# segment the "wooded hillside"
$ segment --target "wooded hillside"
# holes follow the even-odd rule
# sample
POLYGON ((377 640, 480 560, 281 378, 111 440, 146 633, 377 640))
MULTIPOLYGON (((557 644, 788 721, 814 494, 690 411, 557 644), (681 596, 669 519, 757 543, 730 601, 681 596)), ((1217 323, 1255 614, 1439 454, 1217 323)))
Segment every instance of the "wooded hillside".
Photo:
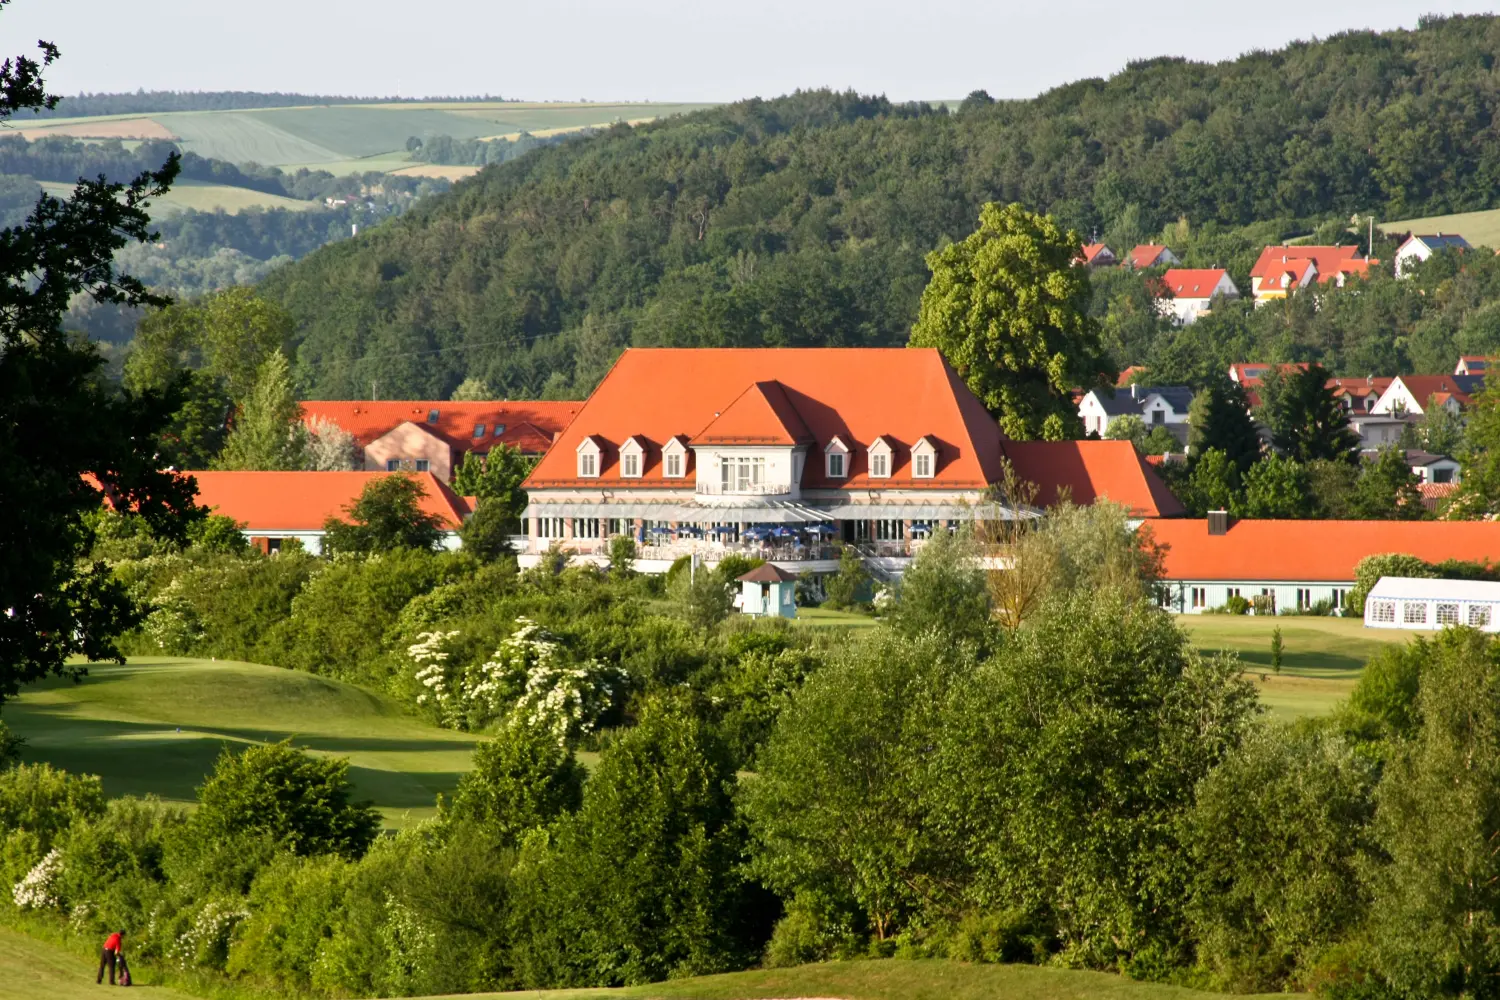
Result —
POLYGON ((1013 201, 1054 213, 1069 226, 1127 244, 1185 216, 1197 230, 1280 220, 1288 231, 1360 212, 1386 219, 1492 207, 1500 171, 1498 130, 1500 19, 1427 18, 1416 32, 1352 33, 1212 66, 1167 58, 1136 64, 1110 80, 1083 80, 1024 102, 994 102, 975 94, 954 112, 829 91, 752 101, 548 147, 499 166, 358 239, 327 248, 271 277, 265 289, 293 312, 299 325, 298 371, 313 396, 361 396, 377 378, 383 395, 443 397, 469 374, 510 395, 586 393, 624 344, 888 344, 905 342, 926 277, 925 252, 971 231, 984 201, 1013 201))

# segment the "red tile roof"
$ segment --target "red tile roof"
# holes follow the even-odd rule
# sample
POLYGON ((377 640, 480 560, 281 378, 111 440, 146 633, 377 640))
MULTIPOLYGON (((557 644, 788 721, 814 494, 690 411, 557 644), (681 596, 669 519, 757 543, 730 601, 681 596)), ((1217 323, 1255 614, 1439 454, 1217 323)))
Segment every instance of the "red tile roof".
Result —
MULTIPOLYGON (((1230 370, 1230 378, 1246 388, 1258 386, 1262 383, 1264 373, 1274 366, 1270 363, 1242 363, 1231 363, 1230 370)), ((1299 363, 1283 363, 1275 365, 1281 374, 1285 375, 1297 370, 1306 370, 1311 364, 1307 362, 1299 363)))
MULTIPOLYGON (((1083 245, 1079 261, 1083 263, 1092 263, 1100 253, 1109 249, 1105 243, 1091 243, 1083 245)), ((1113 251, 1110 249, 1110 255, 1113 256, 1113 251)))
POLYGON ((1305 245, 1265 246, 1250 273, 1252 278, 1265 278, 1274 268, 1296 260, 1313 260, 1320 275, 1331 275, 1343 270, 1347 271, 1364 265, 1362 260, 1358 260, 1358 245, 1313 246, 1305 245))
MULTIPOLYGON (((210 472, 189 472, 198 482, 198 503, 246 525, 248 530, 260 532, 320 530, 328 517, 344 517, 343 508, 354 501, 369 482, 397 473, 357 471, 351 472, 210 472)), ((451 530, 459 528, 470 507, 431 472, 411 474, 423 485, 426 494, 421 503, 422 510, 440 516, 451 530)))
POLYGON ((781 445, 812 444, 814 437, 778 382, 764 381, 752 384, 692 440, 690 444, 758 444, 781 445))
POLYGON ((1452 398, 1465 407, 1471 402, 1472 396, 1463 390, 1454 378, 1472 379, 1474 376, 1430 375, 1400 375, 1401 380, 1418 404, 1425 409, 1429 398, 1437 397, 1437 402, 1441 404, 1452 398))
POLYGON ((1165 245, 1149 244, 1144 244, 1133 247, 1128 256, 1128 260, 1133 268, 1145 268, 1154 266, 1164 251, 1168 249, 1165 245))
POLYGON ((1041 487, 1037 501, 1047 506, 1057 501, 1064 491, 1075 504, 1088 504, 1104 498, 1122 505, 1135 517, 1176 517, 1185 513, 1183 506, 1167 488, 1147 462, 1140 457, 1130 441, 1100 441, 1026 442, 1004 442, 1004 451, 1020 477, 1041 487))
POLYGON ((1306 280, 1309 269, 1314 267, 1314 262, 1308 259, 1291 258, 1283 262, 1278 260, 1269 266, 1262 277, 1260 291, 1291 290, 1301 287, 1306 280))
POLYGON ((1165 271, 1160 283, 1177 299, 1210 298, 1221 279, 1228 273, 1223 269, 1187 269, 1176 268, 1165 271))
POLYGON ((1339 261, 1337 270, 1325 271, 1321 269, 1317 279, 1318 283, 1323 284, 1334 282, 1341 272, 1345 277, 1367 277, 1371 269, 1380 264, 1380 260, 1373 258, 1359 258, 1339 261))
MULTIPOLYGON (((1132 365, 1120 372, 1117 378, 1116 387, 1121 388, 1127 387, 1130 383, 1131 379, 1140 374, 1144 374, 1147 370, 1145 366, 1139 365, 1132 365)), ((1080 391, 1080 401, 1084 394, 1080 391)))
POLYGON ((310 423, 321 416, 353 435, 361 449, 405 422, 411 422, 442 439, 461 454, 476 448, 490 449, 497 441, 536 455, 546 451, 556 434, 569 424, 584 404, 573 401, 493 401, 471 402, 439 401, 303 401, 303 421, 310 423), (476 439, 474 432, 478 425, 484 425, 484 434, 476 439), (428 420, 434 410, 438 415, 435 424, 428 420), (502 434, 495 435, 495 427, 504 427, 502 434))
POLYGON ((1500 522, 1397 521, 1232 520, 1226 535, 1209 536, 1206 520, 1197 519, 1151 520, 1155 540, 1166 547, 1165 559, 1167 580, 1321 581, 1328 582, 1353 581, 1355 565, 1367 555, 1406 553, 1432 563, 1453 559, 1500 562, 1500 522))
MULTIPOLYGON (((977 489, 1000 479, 1001 436, 994 419, 934 348, 633 348, 627 349, 528 479, 528 488, 607 486, 613 488, 683 486, 682 479, 664 479, 659 449, 671 436, 705 434, 756 383, 775 383, 813 439, 802 479, 803 488, 898 488, 977 489), (606 442, 598 478, 578 479, 575 449, 585 435, 594 435, 606 442), (934 478, 914 479, 910 473, 910 446, 925 434, 939 445, 934 478), (632 435, 650 442, 640 477, 621 478, 616 449, 632 435), (896 444, 890 478, 869 479, 865 449, 882 434, 896 444), (821 451, 835 435, 851 448, 849 477, 827 480, 821 451)), ((747 402, 743 421, 736 413, 731 433, 772 438, 796 433, 770 391, 762 388, 763 401, 747 402)))

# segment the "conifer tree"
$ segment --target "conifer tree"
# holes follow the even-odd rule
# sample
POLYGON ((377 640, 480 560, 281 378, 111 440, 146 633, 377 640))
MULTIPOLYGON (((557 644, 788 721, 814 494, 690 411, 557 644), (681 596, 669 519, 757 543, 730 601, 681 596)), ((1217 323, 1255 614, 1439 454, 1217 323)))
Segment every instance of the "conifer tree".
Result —
POLYGON ((1189 410, 1189 457, 1194 463, 1211 450, 1222 452, 1241 477, 1260 458, 1262 447, 1260 438, 1250 414, 1247 400, 1243 388, 1226 377, 1211 382, 1196 394, 1189 410))
POLYGON ((300 405, 293 390, 289 363, 279 348, 261 366, 255 384, 239 413, 216 466, 224 470, 289 471, 303 469, 308 436, 300 420, 300 405))
POLYGON ((1299 463, 1323 459, 1353 461, 1357 459, 1358 438, 1350 429, 1347 413, 1332 389, 1328 387, 1328 373, 1319 364, 1311 364, 1304 370, 1295 370, 1283 379, 1279 391, 1266 407, 1266 419, 1271 428, 1276 449, 1299 463))

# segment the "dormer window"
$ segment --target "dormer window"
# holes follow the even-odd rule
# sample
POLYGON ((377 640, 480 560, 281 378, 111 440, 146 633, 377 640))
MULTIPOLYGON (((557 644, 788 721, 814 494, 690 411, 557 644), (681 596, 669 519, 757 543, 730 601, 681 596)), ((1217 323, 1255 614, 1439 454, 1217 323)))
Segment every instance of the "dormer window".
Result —
POLYGON ((834 437, 825 448, 825 472, 828 479, 842 479, 848 476, 848 448, 838 437, 834 437))
POLYGON ((680 478, 685 475, 686 449, 682 442, 679 438, 673 437, 663 448, 663 475, 668 478, 680 478))
POLYGON ((601 465, 602 451, 599 441, 596 437, 591 436, 584 439, 577 448, 577 473, 579 478, 598 478, 601 465))
POLYGON ((438 423, 440 414, 438 409, 432 409, 428 411, 427 418, 427 423, 430 425, 434 425, 438 423))
POLYGON ((621 469, 621 477, 637 478, 642 475, 644 448, 640 441, 633 436, 620 447, 621 469))
POLYGON ((506 430, 506 425, 502 423, 498 424, 495 424, 493 428, 493 434, 496 438, 502 436, 506 430))
POLYGON ((936 453, 936 447, 930 438, 924 436, 912 446, 912 478, 929 479, 935 477, 936 453))
POLYGON ((889 478, 892 472, 893 460, 893 449, 889 441, 882 437, 877 437, 868 450, 869 474, 872 478, 889 478))
POLYGON ((485 433, 486 427, 485 423, 479 423, 474 426, 473 433, 473 438, 478 439, 483 438, 485 433))

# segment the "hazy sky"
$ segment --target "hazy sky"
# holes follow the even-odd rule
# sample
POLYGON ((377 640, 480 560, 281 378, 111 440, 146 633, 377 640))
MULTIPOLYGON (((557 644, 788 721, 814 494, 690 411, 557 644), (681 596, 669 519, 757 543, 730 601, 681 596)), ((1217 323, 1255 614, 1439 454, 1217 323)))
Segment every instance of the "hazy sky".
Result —
POLYGON ((1483 12, 1496 4, 1414 0, 1363 0, 1356 4, 1249 5, 1201 0, 1132 3, 1127 0, 993 0, 986 2, 855 0, 636 0, 133 0, 16 0, 0 14, 0 53, 22 52, 40 37, 58 43, 64 55, 48 78, 55 93, 144 89, 275 90, 325 94, 434 95, 487 93, 526 99, 722 101, 818 86, 849 87, 901 99, 959 97, 980 87, 997 97, 1027 96, 1079 77, 1111 75, 1129 60, 1168 54, 1208 61, 1354 28, 1413 27, 1420 12, 1483 12))

